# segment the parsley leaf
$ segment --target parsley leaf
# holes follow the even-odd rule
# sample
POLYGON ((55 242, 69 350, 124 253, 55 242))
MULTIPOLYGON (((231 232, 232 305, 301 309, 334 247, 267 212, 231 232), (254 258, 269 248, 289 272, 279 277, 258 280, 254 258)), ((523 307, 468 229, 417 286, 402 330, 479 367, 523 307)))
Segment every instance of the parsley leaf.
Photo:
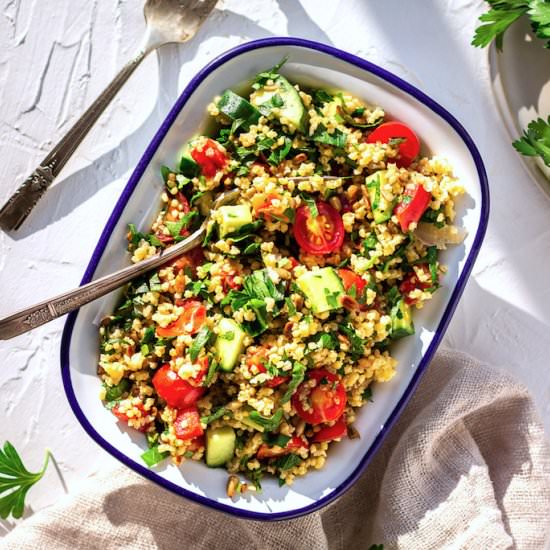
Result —
POLYGON ((276 433, 278 434, 270 433, 263 433, 262 436, 263 441, 272 447, 277 446, 282 448, 286 447, 287 443, 290 441, 291 437, 282 434, 276 433))
POLYGON ((302 198, 303 200, 306 204, 310 212, 312 218, 316 218, 319 214, 317 206, 315 201, 311 196, 304 194, 302 194, 302 198))
POLYGON ((173 222, 169 221, 165 222, 166 227, 174 239, 178 239, 182 238, 181 231, 187 227, 194 218, 199 214, 194 210, 184 214, 180 220, 173 222))
POLYGON ((364 353, 364 343, 363 341, 349 323, 348 325, 341 324, 337 326, 341 332, 350 339, 350 351, 353 356, 362 356, 364 353))
POLYGON ((313 99, 313 103, 318 106, 331 102, 333 98, 333 96, 325 90, 323 89, 317 89, 312 93, 313 99))
POLYGON ((528 3, 523 0, 488 0, 491 7, 489 11, 481 15, 479 19, 483 24, 476 28, 472 43, 473 46, 482 47, 487 47, 494 39, 498 49, 502 50, 504 32, 508 29, 509 26, 527 12, 528 8, 528 3))
POLYGON ((326 349, 333 350, 339 348, 339 342, 335 334, 331 332, 323 332, 315 335, 312 341, 317 342, 319 349, 326 349))
POLYGON ((252 85, 253 89, 257 90, 261 88, 266 84, 268 80, 275 80, 279 75, 279 71, 281 67, 285 64, 289 57, 285 56, 282 60, 269 70, 257 74, 252 85))
POLYGON ((292 377, 287 390, 280 400, 280 403, 283 404, 289 401, 299 385, 301 384, 304 379, 306 368, 304 365, 296 361, 292 370, 292 377))
POLYGON ((276 166, 280 164, 287 156, 292 146, 292 140, 286 136, 284 139, 284 143, 282 147, 276 150, 271 153, 267 160, 271 164, 276 166))
POLYGON ((206 416, 202 416, 200 419, 201 424, 203 424, 207 425, 215 420, 219 419, 220 418, 226 414, 232 414, 230 410, 225 408, 226 407, 219 407, 211 414, 206 416))
POLYGON ((367 401, 373 402, 372 398, 373 392, 372 393, 372 388, 369 386, 363 391, 362 396, 363 401, 367 401))
POLYGON ((204 326, 198 333, 194 339, 189 351, 191 360, 194 361, 198 358, 200 352, 207 344, 211 337, 213 333, 208 327, 204 326))
POLYGON ((109 402, 117 400, 121 398, 123 394, 129 391, 131 384, 129 378, 123 378, 118 385, 110 386, 105 386, 105 401, 109 402))
POLYGON ((0 498, 0 518, 7 519, 10 514, 17 519, 22 517, 24 509, 25 499, 29 489, 39 481, 43 476, 47 468, 51 454, 49 450, 46 451, 44 464, 41 471, 34 473, 29 472, 25 467, 19 455, 16 450, 10 442, 6 441, 3 448, 0 451, 0 494, 4 494, 0 498))
POLYGON ((547 41, 545 47, 550 49, 550 3, 546 0, 531 0, 529 3, 529 7, 528 14, 531 20, 531 24, 537 37, 547 41))
POLYGON ((283 409, 278 409, 271 418, 263 416, 258 412, 254 410, 250 412, 249 417, 253 422, 264 428, 268 432, 274 431, 278 428, 283 416, 283 409))
POLYGON ((312 137, 313 141, 324 144, 334 146, 338 148, 344 148, 346 143, 347 135, 336 127, 333 133, 329 133, 324 125, 320 124, 315 131, 312 137))
POLYGON ((550 168, 550 115, 547 121, 541 118, 531 121, 528 125, 527 129, 524 133, 523 137, 513 143, 514 148, 523 155, 528 156, 540 156, 546 165, 550 168))
POLYGON ((145 462, 148 467, 152 467, 158 464, 168 457, 169 453, 167 452, 159 452, 158 446, 154 446, 146 451, 141 455, 141 459, 145 462))
POLYGON ((281 470, 286 470, 291 469, 301 464, 302 458, 295 454, 292 453, 287 455, 279 457, 278 459, 273 462, 274 466, 281 470))

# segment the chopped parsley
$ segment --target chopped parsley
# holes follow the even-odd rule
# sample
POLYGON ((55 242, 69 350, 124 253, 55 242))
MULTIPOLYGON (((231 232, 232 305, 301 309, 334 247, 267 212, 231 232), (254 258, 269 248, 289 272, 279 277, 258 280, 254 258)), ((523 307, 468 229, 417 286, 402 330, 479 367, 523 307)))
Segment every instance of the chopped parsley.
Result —
POLYGON ((208 327, 204 326, 198 333, 194 339, 190 347, 189 352, 191 360, 194 361, 198 358, 201 350, 206 346, 213 334, 213 333, 208 327))
POLYGON ((249 417, 252 421, 262 427, 265 431, 270 432, 277 430, 279 426, 283 416, 283 409, 278 409, 273 415, 272 417, 265 417, 255 410, 250 412, 249 417))
POLYGON ((282 397, 280 401, 281 404, 287 403, 291 398, 294 393, 305 377, 306 367, 302 364, 298 362, 295 362, 292 371, 292 375, 290 383, 289 381, 288 389, 282 397))
POLYGON ((158 464, 167 458, 169 454, 168 452, 160 452, 157 445, 149 449, 142 454, 141 453, 141 458, 145 463, 148 467, 152 467, 158 464))
POLYGON ((209 415, 200 417, 200 423, 206 425, 207 425, 216 420, 222 417, 227 414, 233 414, 230 410, 223 407, 218 407, 214 412, 209 415))
POLYGON ((274 466, 280 470, 288 470, 294 468, 302 463, 302 458, 296 454, 290 452, 290 454, 282 456, 276 459, 273 463, 274 466))

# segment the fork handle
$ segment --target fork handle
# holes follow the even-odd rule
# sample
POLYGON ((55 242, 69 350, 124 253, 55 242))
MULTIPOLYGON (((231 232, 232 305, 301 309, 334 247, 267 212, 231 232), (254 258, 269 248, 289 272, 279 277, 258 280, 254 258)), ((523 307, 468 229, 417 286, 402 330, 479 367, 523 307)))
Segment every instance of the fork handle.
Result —
POLYGON ((0 340, 7 340, 24 333, 51 321, 96 299, 103 296, 139 276, 181 255, 198 245, 204 236, 206 224, 204 224, 187 238, 156 255, 74 289, 20 311, 6 318, 0 320, 0 340))
POLYGON ((0 211, 0 227, 7 231, 18 229, 58 174, 100 116, 149 51, 143 49, 125 65, 112 81, 59 142, 30 176, 23 183, 8 200, 0 211))

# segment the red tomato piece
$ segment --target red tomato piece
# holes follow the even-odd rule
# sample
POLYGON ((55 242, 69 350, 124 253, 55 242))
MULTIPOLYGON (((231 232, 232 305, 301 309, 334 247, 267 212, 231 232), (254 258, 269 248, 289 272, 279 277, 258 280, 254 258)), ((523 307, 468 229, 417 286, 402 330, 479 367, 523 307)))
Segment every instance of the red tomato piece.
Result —
MULTIPOLYGON (((114 415, 120 420, 128 424, 130 418, 125 412, 121 412, 118 403, 111 410, 114 415)), ((148 416, 148 412, 145 409, 142 403, 137 403, 139 404, 133 406, 141 412, 141 418, 148 416)), ((147 422, 139 428, 134 428, 141 432, 146 432, 148 429, 151 423, 147 422)), ((134 416, 133 419, 137 419, 139 418, 134 416)))
POLYGON ((246 364, 251 374, 253 374, 252 367, 256 367, 259 373, 264 373, 268 371, 264 365, 266 361, 267 350, 264 348, 258 348, 257 350, 249 354, 246 360, 246 364))
POLYGON ((429 281, 420 281, 415 271, 414 270, 407 274, 405 278, 398 288, 404 297, 406 303, 411 305, 417 302, 417 300, 409 297, 409 294, 416 289, 426 290, 432 286, 430 270, 428 266, 424 264, 417 266, 424 271, 429 278, 429 281))
POLYGON ((204 448, 205 446, 205 440, 204 435, 200 435, 192 440, 188 446, 187 445, 187 450, 194 452, 198 451, 200 448, 204 448))
POLYGON ((272 388, 275 388, 289 380, 291 378, 288 376, 276 376, 271 379, 265 382, 265 386, 272 388))
POLYGON ((420 142, 414 131, 404 124, 396 121, 391 121, 380 125, 367 136, 367 143, 387 143, 393 139, 404 139, 398 146, 399 154, 396 160, 396 164, 401 167, 408 167, 420 152, 420 142))
POLYGON ((256 216, 264 219, 267 221, 272 221, 272 216, 288 222, 290 220, 285 215, 281 205, 279 204, 275 205, 274 202, 282 199, 281 195, 277 193, 270 193, 264 197, 258 196, 257 200, 252 199, 254 211, 256 216))
POLYGON ((297 450, 301 448, 307 448, 308 446, 306 441, 299 437, 292 437, 288 442, 284 448, 276 446, 269 446, 268 444, 264 443, 259 447, 256 455, 258 459, 270 458, 285 455, 297 450))
POLYGON ((237 290, 241 288, 242 284, 235 281, 235 278, 240 275, 234 270, 232 270, 228 272, 223 272, 221 276, 222 278, 222 285, 225 292, 229 292, 231 290, 237 290))
POLYGON ((290 260, 291 265, 291 269, 293 269, 301 264, 298 261, 298 260, 291 256, 292 257, 288 257, 289 262, 290 260))
POLYGON ((227 154, 220 144, 211 139, 207 138, 204 143, 191 150, 190 154, 194 161, 200 166, 202 175, 208 178, 213 178, 217 172, 224 169, 228 161, 227 154))
POLYGON ((203 435, 204 432, 200 423, 200 416, 197 407, 190 407, 178 410, 174 426, 177 439, 186 440, 194 439, 203 435))
POLYGON ((175 372, 171 369, 169 364, 165 364, 154 375, 152 381, 154 387, 160 397, 165 400, 169 406, 177 409, 191 407, 204 393, 207 388, 194 386, 187 381, 183 379, 175 372))
POLYGON ((188 252, 183 254, 174 260, 162 266, 171 266, 179 271, 184 270, 188 267, 192 272, 193 276, 195 276, 197 267, 203 263, 204 259, 204 253, 202 248, 199 246, 194 248, 188 252))
POLYGON ((310 387, 309 383, 302 383, 292 397, 292 404, 300 417, 310 424, 317 424, 334 421, 340 417, 344 412, 347 401, 347 397, 345 389, 338 376, 323 369, 315 369, 308 372, 308 382, 313 380, 317 383, 314 387, 310 387))
POLYGON ((180 317, 165 327, 157 327, 156 332, 159 337, 173 337, 185 334, 193 335, 199 331, 203 325, 206 319, 206 308, 199 300, 193 299, 188 299, 179 302, 177 305, 183 307, 184 310, 180 317))
POLYGON ((198 359, 197 362, 199 369, 198 373, 194 377, 189 379, 189 380, 193 385, 200 386, 202 383, 208 371, 209 366, 209 362, 208 357, 204 356, 198 359))
POLYGON ((347 269, 339 269, 338 272, 347 293, 354 285, 356 290, 356 295, 358 296, 362 295, 363 292, 366 285, 366 281, 361 277, 357 274, 351 270, 347 269))
POLYGON ((410 187, 406 186, 403 197, 399 203, 395 207, 394 212, 398 219, 400 225, 403 232, 407 232, 411 223, 417 223, 420 219, 428 207, 432 197, 431 193, 425 190, 422 185, 415 185, 410 187))
POLYGON ((301 248, 310 253, 319 255, 328 254, 337 250, 342 246, 344 238, 344 228, 341 216, 336 209, 327 203, 322 201, 317 201, 316 204, 318 212, 317 216, 313 217, 309 207, 305 205, 299 207, 296 213, 295 222, 293 228, 294 235, 297 242, 301 248))
POLYGON ((313 442, 320 442, 331 441, 337 439, 344 438, 347 434, 347 426, 346 421, 343 415, 334 425, 325 427, 320 429, 319 431, 315 433, 311 440, 313 442))

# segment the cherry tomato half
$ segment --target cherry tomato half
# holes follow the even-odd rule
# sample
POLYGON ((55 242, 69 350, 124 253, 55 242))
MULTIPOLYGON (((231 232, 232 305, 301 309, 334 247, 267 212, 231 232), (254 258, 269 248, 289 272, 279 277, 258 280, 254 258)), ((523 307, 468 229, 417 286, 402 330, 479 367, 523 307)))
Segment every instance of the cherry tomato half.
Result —
POLYGON ((325 427, 320 429, 319 431, 315 433, 311 440, 313 442, 320 442, 331 441, 337 439, 341 439, 347 435, 347 426, 346 421, 343 415, 334 425, 325 427))
POLYGON ((185 440, 195 439, 203 435, 204 432, 200 423, 200 416, 197 407, 192 407, 178 410, 174 425, 176 436, 178 439, 185 440))
POLYGON ((194 161, 200 166, 202 175, 208 178, 213 178, 217 172, 224 169, 228 161, 228 158, 226 153, 222 146, 213 140, 206 138, 204 143, 191 150, 190 154, 194 161))
POLYGON ((360 296, 363 292, 366 285, 366 281, 361 277, 357 274, 351 270, 347 269, 339 269, 338 272, 347 293, 354 285, 356 290, 356 296, 360 296))
POLYGON ((406 186, 403 197, 399 203, 395 207, 394 212, 398 219, 400 225, 403 232, 407 232, 411 223, 417 223, 420 219, 428 207, 432 197, 431 193, 425 190, 426 189, 421 185, 406 186))
POLYGON ((417 302, 417 300, 409 297, 409 294, 416 289, 426 290, 432 286, 430 270, 428 266, 424 264, 417 266, 422 269, 429 279, 428 281, 420 281, 415 271, 414 270, 407 274, 405 278, 398 288, 404 297, 406 303, 411 305, 417 302))
POLYGON ((396 121, 392 121, 381 124, 367 136, 367 143, 377 143, 375 142, 387 143, 393 139, 404 139, 398 146, 399 154, 396 160, 396 164, 401 167, 408 167, 417 156, 420 150, 420 142, 414 131, 404 124, 396 121))
POLYGON ((193 299, 185 299, 176 304, 184 309, 183 313, 174 321, 165 327, 157 327, 156 331, 157 335, 164 338, 177 336, 185 334, 193 335, 199 331, 204 323, 206 318, 206 308, 199 300, 193 299))
POLYGON ((345 389, 338 376, 323 369, 315 369, 308 372, 308 380, 300 385, 292 397, 292 404, 300 417, 310 424, 317 424, 334 421, 340 417, 344 412, 347 401, 347 397, 345 389), (311 380, 315 381, 316 385, 312 387, 309 384, 311 380))
POLYGON ((293 437, 287 442, 286 447, 270 446, 266 443, 264 443, 259 447, 256 455, 258 459, 270 458, 285 455, 290 453, 301 448, 307 448, 308 446, 306 441, 299 437, 293 437))
POLYGON ((179 408, 187 408, 195 404, 198 399, 204 394, 206 388, 194 386, 187 381, 183 379, 175 372, 171 369, 169 364, 165 364, 154 375, 152 381, 154 387, 160 397, 165 400, 170 407, 179 408))
POLYGON ((306 205, 300 206, 297 211, 293 228, 294 235, 297 242, 301 248, 310 253, 319 255, 326 254, 336 251, 342 246, 344 238, 344 228, 341 216, 338 211, 327 203, 322 201, 317 201, 316 204, 318 215, 314 217, 311 213, 310 208, 306 205))
MULTIPOLYGON (((114 415, 120 420, 128 424, 130 419, 126 412, 121 412, 118 403, 111 410, 114 415)), ((131 419, 138 422, 149 414, 145 409, 142 403, 137 403, 139 404, 132 406, 139 411, 139 416, 132 416, 131 419)), ((140 422, 141 426, 138 428, 133 427, 141 432, 146 432, 151 424, 150 422, 140 422)))

